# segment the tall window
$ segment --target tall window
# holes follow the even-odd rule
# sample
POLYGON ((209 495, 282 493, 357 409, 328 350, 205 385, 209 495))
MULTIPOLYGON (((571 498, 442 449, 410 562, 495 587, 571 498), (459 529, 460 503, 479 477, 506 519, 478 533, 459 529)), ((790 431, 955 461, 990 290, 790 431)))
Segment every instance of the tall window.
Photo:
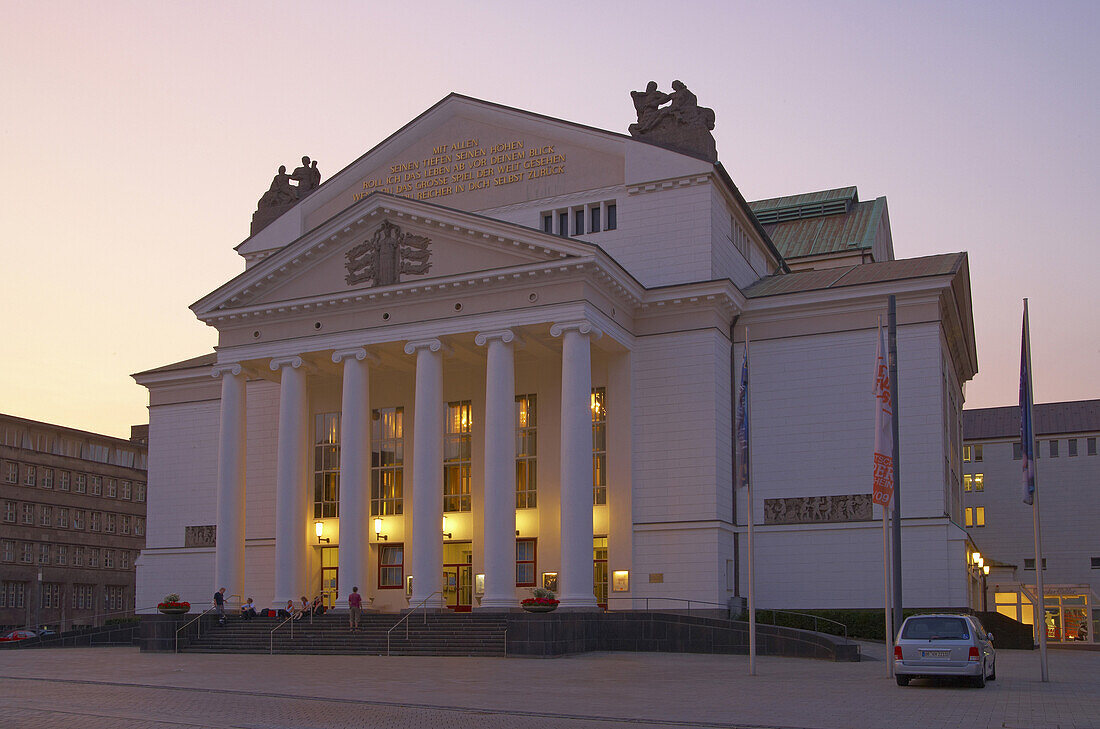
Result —
POLYGON ((34 505, 29 503, 24 503, 22 506, 22 510, 21 523, 28 525, 33 525, 34 521, 34 505))
POLYGON ((94 585, 88 584, 76 584, 73 586, 72 607, 79 610, 94 609, 93 596, 94 585))
POLYGON ((594 593, 598 605, 606 609, 608 601, 608 538, 604 536, 595 536, 593 540, 593 559, 594 593))
POLYGON ((106 496, 109 498, 117 498, 117 480, 113 478, 108 478, 106 488, 106 496))
POLYGON ((1068 439, 1068 457, 1078 457, 1078 439, 1074 438, 1068 439))
POLYGON ((1097 440, 1094 436, 1086 439, 1087 455, 1092 456, 1097 455, 1097 440))
POLYGON ((99 512, 90 512, 89 523, 90 521, 89 527, 91 532, 97 532, 101 531, 101 524, 102 514, 99 512))
POLYGON ((42 468, 41 477, 39 483, 40 487, 48 489, 53 489, 54 471, 50 468, 42 468))
POLYGON ((134 500, 138 502, 145 502, 146 498, 146 484, 142 483, 136 483, 135 486, 135 495, 134 500))
POLYGON ((73 565, 83 567, 85 562, 85 548, 80 546, 75 546, 73 552, 73 565))
POLYGON ((112 513, 106 513, 104 516, 104 532, 110 534, 114 534, 116 530, 116 515, 112 513))
POLYGON ((536 540, 531 538, 516 539, 516 586, 522 587, 527 586, 532 587, 536 585, 536 540))
POLYGON ((58 489, 62 491, 70 491, 70 472, 66 471, 58 471, 58 489))
POLYGON ((470 401, 448 402, 446 428, 444 443, 444 458, 443 511, 471 511, 470 482, 472 418, 470 401))
POLYGON ((985 507, 979 507, 973 508, 967 507, 965 510, 965 527, 985 527, 985 507))
POLYGON ((80 473, 75 474, 73 491, 76 493, 86 493, 86 474, 80 473))
POLYGON ((27 582, 4 581, 0 590, 0 606, 5 606, 11 608, 23 608, 27 582))
POLYGON ((607 221, 606 230, 615 230, 617 227, 617 205, 613 203, 607 205, 607 221))
POLYGON ((99 567, 99 548, 88 548, 88 567, 95 568, 99 567))
POLYGON ((314 518, 338 517, 339 483, 339 458, 340 424, 339 413, 322 413, 315 416, 314 487, 314 518))
POLYGON ((43 543, 39 545, 39 553, 38 564, 50 564, 51 545, 47 543, 43 543))
POLYGON ((124 587, 116 585, 105 586, 105 597, 108 608, 113 611, 120 611, 125 608, 124 587))
POLYGON ((24 486, 36 486, 36 470, 34 466, 26 466, 24 473, 24 486))
POLYGON ((8 562, 13 562, 15 558, 15 543, 11 540, 3 540, 2 547, 3 561, 8 562))
POLYGON ((979 492, 984 491, 984 474, 979 473, 977 474, 967 474, 963 476, 963 485, 964 491, 968 492, 972 491, 979 492))
POLYGON ((61 591, 62 587, 61 583, 42 583, 41 588, 41 608, 60 608, 61 591))
POLYGON ((102 492, 102 480, 101 476, 95 475, 91 475, 89 481, 89 494, 91 495, 100 496, 102 492))
POLYGON ((14 484, 18 482, 18 463, 10 461, 6 462, 5 481, 8 483, 14 484))
POLYGON ((1059 440, 1049 440, 1049 447, 1050 457, 1054 458, 1059 457, 1059 440))
POLYGON ((74 509, 72 515, 72 527, 76 530, 83 531, 85 527, 84 510, 80 509, 74 509))
POLYGON ((59 545, 57 552, 57 564, 62 566, 67 565, 68 561, 68 547, 65 545, 59 545))
POLYGON ((379 549, 379 588, 390 589, 403 587, 404 578, 403 571, 403 544, 382 544, 379 549))
POLYGON ((17 507, 16 502, 10 501, 4 501, 4 521, 8 523, 15 523, 17 519, 17 507))
POLYGON ((372 412, 372 437, 371 512, 372 516, 394 515, 403 514, 403 407, 377 409, 372 412))
POLYGON ((20 557, 20 563, 31 564, 33 561, 33 543, 26 542, 21 544, 20 557))
POLYGON ((516 508, 535 508, 537 504, 537 399, 535 394, 516 396, 516 421, 517 425, 516 448, 516 508))
POLYGON ((60 528, 69 528, 69 512, 68 508, 62 507, 58 509, 57 522, 57 526, 60 528))
POLYGON ((123 480, 125 481, 121 481, 120 488, 121 486, 120 494, 120 498, 124 500, 130 500, 132 492, 132 485, 130 481, 123 480))
POLYGON ((39 521, 39 525, 43 527, 50 527, 52 524, 52 510, 51 506, 45 505, 40 505, 39 521))
POLYGON ((591 401, 593 453, 593 504, 607 504, 606 445, 606 392, 604 387, 592 388, 591 401))

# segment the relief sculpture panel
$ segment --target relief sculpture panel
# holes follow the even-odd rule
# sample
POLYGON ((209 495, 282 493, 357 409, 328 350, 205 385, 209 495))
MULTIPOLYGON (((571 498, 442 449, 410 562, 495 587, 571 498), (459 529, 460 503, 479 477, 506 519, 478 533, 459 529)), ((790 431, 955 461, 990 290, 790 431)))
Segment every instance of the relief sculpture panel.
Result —
POLYGON ((764 510, 764 521, 765 525, 868 521, 873 518, 872 499, 871 494, 848 494, 811 497, 802 497, 765 499, 764 510))
POLYGON ((216 525, 185 526, 185 547, 210 547, 216 545, 216 525))

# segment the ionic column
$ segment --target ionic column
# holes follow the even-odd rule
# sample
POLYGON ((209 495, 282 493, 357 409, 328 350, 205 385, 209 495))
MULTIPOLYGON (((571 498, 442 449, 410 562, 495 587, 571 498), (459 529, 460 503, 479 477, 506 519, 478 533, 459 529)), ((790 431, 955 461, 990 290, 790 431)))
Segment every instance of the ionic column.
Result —
MULTIPOLYGON (((412 544, 407 546, 406 561, 411 565, 408 573, 414 577, 410 607, 414 607, 441 588, 442 560, 443 455, 442 342, 436 339, 407 342, 404 349, 406 354, 417 354, 416 364, 412 474, 412 544)), ((442 608, 443 603, 442 595, 436 595, 425 606, 442 608)))
POLYGON ((246 373, 239 363, 214 366, 213 377, 221 377, 220 423, 218 461, 216 535, 214 584, 213 591, 226 586, 228 595, 244 595, 246 475, 246 373))
POLYGON ((276 484, 276 527, 274 607, 283 607, 288 600, 298 600, 306 591, 307 498, 309 494, 308 463, 308 397, 306 385, 307 366, 299 356, 271 359, 270 366, 273 371, 281 371, 276 484))
POLYGON ((340 447, 338 593, 341 599, 350 594, 353 587, 358 586, 361 593, 365 593, 368 583, 368 554, 369 492, 371 457, 371 414, 369 392, 369 367, 378 360, 361 347, 333 352, 332 359, 335 364, 343 363, 343 380, 340 431, 340 447))
POLYGON ((598 610, 593 591, 593 562, 592 555, 593 533, 592 503, 593 499, 592 464, 591 365, 590 337, 597 338, 603 334, 588 321, 554 323, 550 335, 562 338, 561 443, 561 496, 560 513, 561 573, 559 577, 560 609, 598 610))
POLYGON ((515 443, 516 437, 513 339, 516 335, 510 330, 479 333, 474 339, 478 346, 488 345, 486 375, 485 450, 485 466, 483 508, 483 532, 485 591, 479 607, 484 610, 505 610, 517 606, 515 591, 515 443))

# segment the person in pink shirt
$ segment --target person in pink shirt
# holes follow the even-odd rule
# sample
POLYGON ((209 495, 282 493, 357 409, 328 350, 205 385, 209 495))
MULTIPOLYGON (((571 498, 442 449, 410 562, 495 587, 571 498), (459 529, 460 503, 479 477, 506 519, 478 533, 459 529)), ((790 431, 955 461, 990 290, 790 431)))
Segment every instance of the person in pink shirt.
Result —
POLYGON ((349 625, 351 632, 358 632, 361 614, 362 598, 356 585, 352 590, 348 597, 349 611, 349 625))

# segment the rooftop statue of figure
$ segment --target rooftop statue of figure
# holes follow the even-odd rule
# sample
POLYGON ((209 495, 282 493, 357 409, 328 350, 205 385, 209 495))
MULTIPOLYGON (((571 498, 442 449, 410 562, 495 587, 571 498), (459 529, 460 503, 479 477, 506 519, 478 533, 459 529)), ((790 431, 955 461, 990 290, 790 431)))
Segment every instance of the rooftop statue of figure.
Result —
POLYGON ((656 82, 649 82, 645 91, 632 91, 631 95, 639 120, 628 128, 631 136, 679 151, 703 157, 712 162, 717 162, 717 151, 711 131, 716 123, 713 109, 699 106, 697 98, 681 80, 672 82, 672 91, 669 95, 659 91, 656 82))
POLYGON ((300 167, 296 168, 292 174, 286 174, 286 165, 280 165, 277 175, 273 179, 268 191, 258 200, 257 209, 253 215, 250 233, 254 235, 268 225, 319 186, 321 181, 321 175, 316 161, 311 161, 308 156, 304 156, 300 167), (297 185, 290 184, 293 180, 297 185))

